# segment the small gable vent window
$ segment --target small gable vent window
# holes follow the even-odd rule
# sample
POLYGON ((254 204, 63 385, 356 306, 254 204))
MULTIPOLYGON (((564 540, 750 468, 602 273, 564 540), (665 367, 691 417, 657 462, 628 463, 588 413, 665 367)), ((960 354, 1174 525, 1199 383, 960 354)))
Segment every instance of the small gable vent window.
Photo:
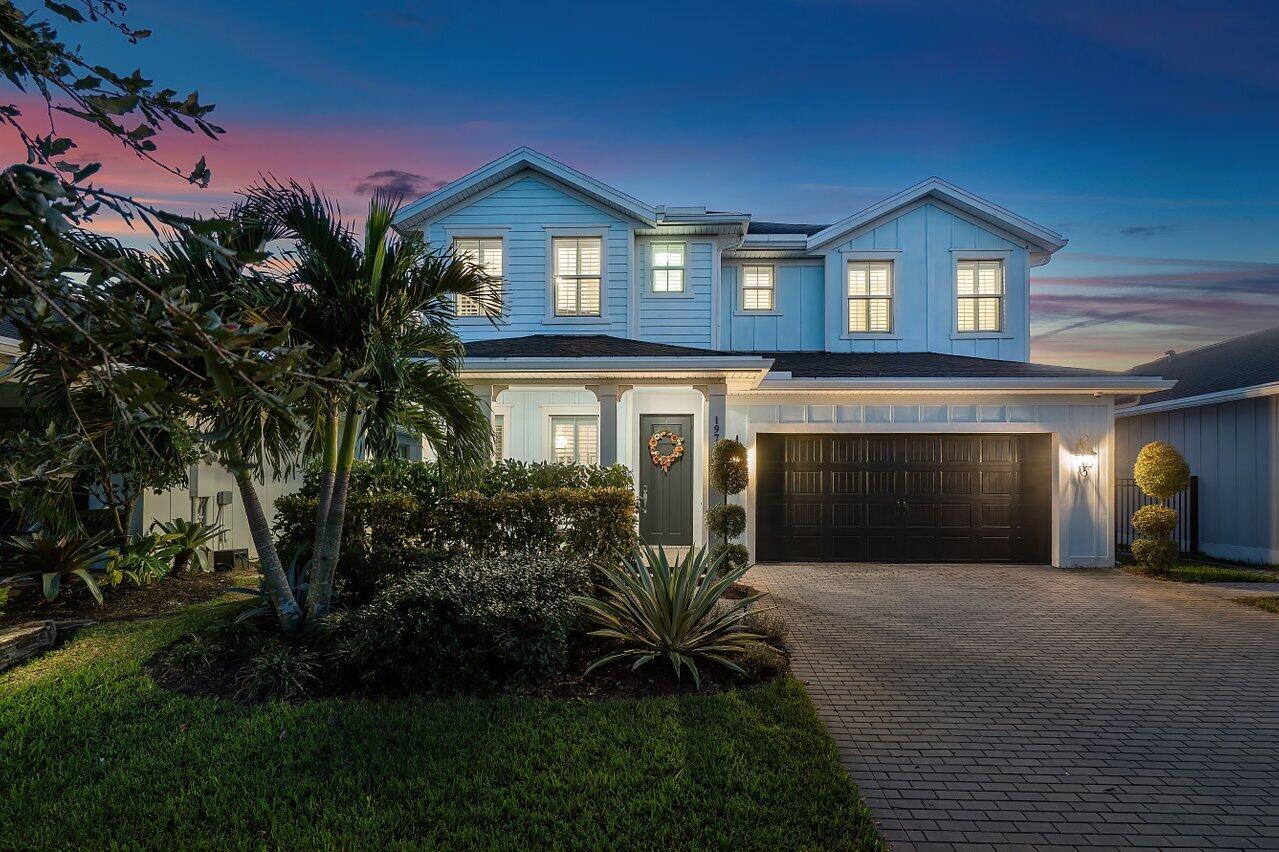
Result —
POLYGON ((602 239, 598 237, 554 237, 553 242, 555 316, 599 316, 601 312, 602 262, 602 239))
POLYGON ((892 329, 892 305, 893 265, 891 261, 851 261, 848 265, 848 332, 853 333, 889 333, 892 329))
POLYGON ((652 248, 652 291, 656 293, 682 293, 685 289, 685 243, 653 243, 652 248))
POLYGON ((742 267, 742 310, 747 311, 773 311, 775 303, 774 266, 752 266, 748 265, 742 267))
POLYGON ((1004 264, 1002 260, 962 260, 957 262, 957 331, 962 332, 999 332, 1003 330, 1005 283, 1004 264))
POLYGON ((465 260, 481 268, 491 279, 489 286, 489 305, 483 306, 476 299, 463 295, 456 296, 456 316, 463 317, 494 316, 500 315, 502 291, 501 280, 503 273, 502 238, 455 238, 453 242, 455 256, 465 260))

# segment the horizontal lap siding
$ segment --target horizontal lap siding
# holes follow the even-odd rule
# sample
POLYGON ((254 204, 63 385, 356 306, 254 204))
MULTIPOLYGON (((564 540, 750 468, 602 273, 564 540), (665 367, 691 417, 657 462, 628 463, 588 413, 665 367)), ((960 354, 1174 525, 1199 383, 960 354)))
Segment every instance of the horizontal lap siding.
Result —
POLYGON ((467 320, 459 323, 459 328, 466 341, 542 333, 603 333, 626 337, 630 277, 631 225, 555 187, 541 178, 526 176, 463 206, 427 226, 428 237, 434 247, 442 250, 450 245, 449 228, 464 229, 471 235, 491 227, 493 236, 504 236, 506 256, 505 283, 506 314, 509 321, 495 327, 486 321, 467 320), (546 322, 548 290, 547 232, 556 228, 606 228, 603 250, 607 270, 605 315, 599 322, 581 323, 546 322))

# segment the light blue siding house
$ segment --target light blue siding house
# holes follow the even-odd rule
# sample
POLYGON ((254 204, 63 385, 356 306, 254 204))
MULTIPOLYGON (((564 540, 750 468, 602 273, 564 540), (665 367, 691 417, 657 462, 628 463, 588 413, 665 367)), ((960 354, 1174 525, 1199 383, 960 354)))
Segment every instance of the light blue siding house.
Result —
POLYGON ((651 543, 681 546, 704 541, 703 510, 725 498, 709 489, 708 450, 718 438, 735 437, 748 449, 753 481, 744 493, 730 497, 747 507, 746 543, 754 559, 910 562, 1022 561, 1070 565, 1112 565, 1114 400, 1171 387, 1157 376, 1118 374, 1029 363, 1029 272, 1066 244, 1062 236, 935 177, 829 225, 759 222, 747 213, 648 204, 530 149, 521 148, 404 207, 396 227, 423 232, 435 248, 463 253, 492 274, 502 307, 491 317, 462 299, 456 320, 469 350, 464 374, 491 412, 500 452, 509 458, 628 464, 641 505, 640 534, 651 543))

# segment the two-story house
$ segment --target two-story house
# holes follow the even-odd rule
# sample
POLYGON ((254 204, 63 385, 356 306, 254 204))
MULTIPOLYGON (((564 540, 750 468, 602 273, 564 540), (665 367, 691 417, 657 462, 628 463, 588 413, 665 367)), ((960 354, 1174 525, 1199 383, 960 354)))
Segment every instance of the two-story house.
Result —
POLYGON ((1064 237, 935 177, 830 225, 755 222, 748 213, 649 205, 528 148, 521 148, 402 208, 397 228, 423 231, 433 246, 467 255, 500 281, 500 311, 490 316, 463 298, 456 306, 458 326, 467 344, 465 375, 491 412, 500 453, 509 459, 624 463, 634 471, 645 541, 681 546, 704 541, 703 509, 723 499, 708 488, 707 449, 721 437, 734 437, 748 447, 752 484, 737 499, 747 508, 746 544, 755 560, 1010 561, 1089 566, 1113 564, 1112 464, 1115 398, 1169 387, 1157 378, 1029 363, 1029 273, 1066 244, 1064 237))

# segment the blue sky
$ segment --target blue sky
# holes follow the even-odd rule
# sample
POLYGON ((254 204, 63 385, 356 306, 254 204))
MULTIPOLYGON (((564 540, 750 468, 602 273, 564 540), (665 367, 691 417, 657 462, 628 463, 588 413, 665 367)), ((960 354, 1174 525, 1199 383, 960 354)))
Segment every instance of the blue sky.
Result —
POLYGON ((219 143, 163 138, 161 154, 206 153, 214 171, 214 187, 196 192, 105 147, 104 181, 182 209, 219 206, 260 171, 312 180, 358 210, 369 184, 388 181, 421 193, 526 143, 649 202, 747 210, 758 218, 828 223, 934 173, 1064 233, 1071 244, 1033 277, 1034 358, 1045 361, 1120 367, 1279 323, 1279 31, 1279 4, 1154 2, 882 2, 851 0, 705 4, 312 2, 131 0, 127 19, 155 33, 137 48, 87 28, 61 27, 116 65, 136 66, 175 89, 197 87, 229 134, 219 143))

